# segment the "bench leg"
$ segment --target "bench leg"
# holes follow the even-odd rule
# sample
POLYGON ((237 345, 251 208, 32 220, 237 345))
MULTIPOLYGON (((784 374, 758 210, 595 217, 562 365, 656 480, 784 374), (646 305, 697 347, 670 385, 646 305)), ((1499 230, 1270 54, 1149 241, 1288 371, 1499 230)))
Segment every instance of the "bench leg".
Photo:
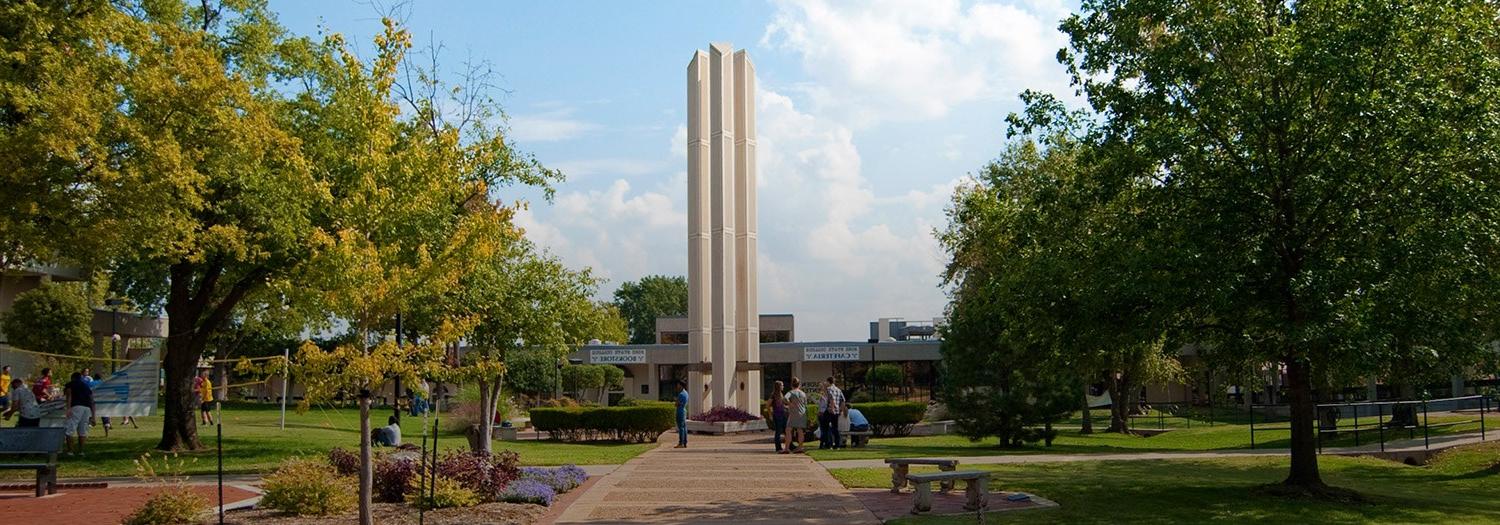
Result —
POLYGON ((48 494, 57 494, 57 467, 54 466, 49 468, 48 481, 48 494))
POLYGON ((966 480, 966 496, 965 510, 973 511, 988 508, 988 492, 987 488, 988 482, 987 478, 982 477, 980 478, 966 480))
MULTIPOLYGON (((951 491, 955 488, 955 480, 945 480, 940 482, 940 492, 945 494, 951 491)), ((944 465, 939 467, 941 471, 948 471, 950 472, 955 470, 957 466, 948 466, 944 465)))
POLYGON ((930 483, 915 483, 914 503, 912 513, 918 514, 930 511, 932 506, 932 496, 930 483))
POLYGON ((906 484, 906 477, 908 473, 908 466, 906 465, 896 464, 898 465, 892 465, 892 484, 891 493, 899 493, 901 488, 906 484))

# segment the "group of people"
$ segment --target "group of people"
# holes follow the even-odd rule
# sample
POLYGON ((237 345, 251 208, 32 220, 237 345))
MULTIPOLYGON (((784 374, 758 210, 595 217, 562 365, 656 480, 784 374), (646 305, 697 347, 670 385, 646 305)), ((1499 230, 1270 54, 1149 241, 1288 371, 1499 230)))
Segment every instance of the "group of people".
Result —
MULTIPOLYGON (((819 449, 836 449, 845 447, 840 433, 846 430, 862 431, 870 429, 868 421, 857 409, 852 408, 832 376, 825 378, 822 395, 814 398, 802 390, 800 378, 790 377, 791 390, 787 391, 782 381, 775 381, 770 397, 770 403, 772 415, 771 428, 774 433, 775 451, 780 454, 805 453, 804 442, 808 420, 809 400, 813 399, 816 404, 818 424, 819 449)), ((676 448, 687 448, 687 407, 689 400, 686 381, 679 380, 676 401, 677 426, 679 441, 676 448)))
MULTIPOLYGON (((800 378, 791 377, 791 391, 784 391, 786 385, 781 381, 775 381, 770 398, 775 449, 777 453, 785 454, 805 452, 804 441, 808 423, 809 395, 802 390, 800 378)), ((824 380, 822 395, 814 398, 817 412, 819 449, 837 449, 845 447, 841 433, 847 430, 861 431, 868 429, 868 421, 857 409, 853 409, 832 376, 824 380)))
MULTIPOLYGON (((93 392, 102 381, 102 375, 95 373, 88 367, 71 374, 69 380, 61 389, 66 408, 63 427, 66 440, 65 453, 69 455, 83 455, 85 442, 91 426, 102 423, 107 438, 112 426, 111 417, 96 418, 93 392)), ((17 428, 33 428, 40 427, 42 417, 41 404, 54 399, 52 372, 51 368, 43 368, 28 388, 24 379, 12 376, 10 365, 0 366, 0 407, 5 407, 0 419, 7 421, 13 416, 18 416, 17 428)), ((139 428, 133 418, 126 416, 121 423, 139 428)))

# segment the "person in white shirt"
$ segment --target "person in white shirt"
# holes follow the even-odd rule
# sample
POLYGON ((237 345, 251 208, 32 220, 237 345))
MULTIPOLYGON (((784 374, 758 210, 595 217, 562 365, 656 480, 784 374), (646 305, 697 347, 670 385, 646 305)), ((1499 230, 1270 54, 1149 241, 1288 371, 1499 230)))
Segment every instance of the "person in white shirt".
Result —
POLYGON ((40 426, 41 414, 39 403, 33 392, 25 387, 23 379, 12 379, 11 386, 10 405, 3 415, 3 420, 9 420, 11 415, 19 413, 18 429, 29 427, 34 428, 40 426))
POLYGON ((388 418, 388 425, 384 427, 377 429, 373 432, 372 440, 376 445, 383 446, 399 447, 401 444, 401 431, 398 417, 393 415, 388 418))

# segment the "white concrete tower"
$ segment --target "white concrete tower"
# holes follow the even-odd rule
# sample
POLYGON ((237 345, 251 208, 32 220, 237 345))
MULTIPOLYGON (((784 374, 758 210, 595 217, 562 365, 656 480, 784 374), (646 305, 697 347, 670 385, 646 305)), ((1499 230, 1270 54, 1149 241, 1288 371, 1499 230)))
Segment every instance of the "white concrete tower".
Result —
POLYGON ((710 322, 711 288, 706 282, 711 271, 710 214, 711 208, 708 175, 710 169, 709 110, 709 59, 708 54, 698 50, 689 64, 687 74, 687 99, 688 215, 689 357, 690 366, 688 374, 689 414, 697 414, 706 409, 708 402, 705 375, 698 366, 707 367, 710 362, 711 334, 710 322))
POLYGON ((753 413, 759 412, 761 373, 755 369, 760 361, 756 267, 756 148, 754 118, 754 68, 745 52, 733 53, 729 44, 713 43, 707 53, 698 50, 688 67, 688 177, 689 299, 690 411, 696 413, 712 406, 735 406, 753 413), (739 362, 750 366, 737 371, 739 362))
POLYGON ((735 349, 736 292, 735 219, 734 111, 734 63, 729 44, 713 43, 709 47, 710 134, 710 151, 711 246, 712 252, 710 282, 713 303, 711 308, 712 340, 711 355, 712 363, 711 401, 714 406, 734 406, 733 392, 737 353, 735 349))
POLYGON ((757 280, 757 252, 756 161, 755 99, 756 80, 753 64, 743 49, 734 54, 734 131, 736 252, 736 338, 737 360, 751 365, 736 375, 738 393, 737 406, 753 414, 758 414, 761 395, 761 372, 755 364, 760 363, 757 280))

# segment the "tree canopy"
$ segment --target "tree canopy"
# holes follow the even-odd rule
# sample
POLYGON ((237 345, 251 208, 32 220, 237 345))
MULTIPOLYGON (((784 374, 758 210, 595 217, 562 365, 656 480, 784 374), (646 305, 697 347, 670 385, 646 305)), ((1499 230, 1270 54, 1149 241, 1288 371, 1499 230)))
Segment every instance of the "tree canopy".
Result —
MULTIPOLYGON (((1500 163, 1500 7, 1492 2, 1397 3, 1356 0, 1303 2, 1089 0, 1060 26, 1071 40, 1059 54, 1088 110, 1069 117, 1052 97, 1028 93, 1028 110, 1012 119, 1022 131, 1071 127, 1086 153, 1074 174, 1086 182, 1079 205, 1026 216, 1060 218, 1093 257, 1055 258, 1063 290, 1047 290, 1049 283, 1001 271, 998 278, 1037 286, 1037 292, 1064 298, 1074 291, 1103 300, 1123 324, 1106 328, 1145 344, 1161 336, 1195 344, 1209 361, 1284 366, 1292 415, 1292 463, 1286 486, 1321 494, 1327 490, 1318 474, 1313 410, 1319 392, 1415 360, 1452 366, 1473 363, 1496 334, 1495 286, 1500 275, 1500 193, 1495 190, 1500 163), (1120 220, 1078 222, 1094 213, 1120 220), (1111 224, 1123 225, 1128 236, 1110 232, 1111 224), (1105 278, 1076 280, 1077 271, 1105 278)), ((1133 346, 1078 344, 1068 354, 1102 348, 1111 355, 1133 346)), ((1067 178, 1045 177, 1038 196, 1067 178)))
POLYGON ((655 322, 658 317, 687 315, 688 306, 688 287, 686 279, 681 276, 671 276, 652 275, 643 277, 637 281, 626 281, 614 293, 615 302, 628 327, 630 344, 648 344, 655 343, 655 322))

